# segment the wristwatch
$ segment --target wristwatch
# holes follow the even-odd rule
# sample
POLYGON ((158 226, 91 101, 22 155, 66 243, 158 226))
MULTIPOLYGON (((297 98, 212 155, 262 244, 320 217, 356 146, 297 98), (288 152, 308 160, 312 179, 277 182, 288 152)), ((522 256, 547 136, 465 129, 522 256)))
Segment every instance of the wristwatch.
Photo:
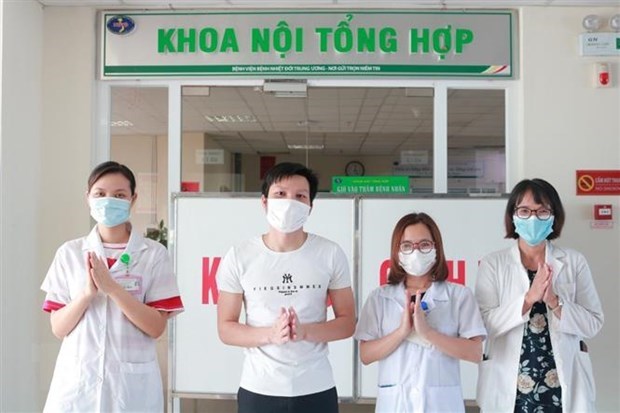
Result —
POLYGON ((558 297, 558 303, 554 308, 550 308, 548 309, 552 312, 554 312, 558 309, 564 304, 562 298, 560 297, 558 297))

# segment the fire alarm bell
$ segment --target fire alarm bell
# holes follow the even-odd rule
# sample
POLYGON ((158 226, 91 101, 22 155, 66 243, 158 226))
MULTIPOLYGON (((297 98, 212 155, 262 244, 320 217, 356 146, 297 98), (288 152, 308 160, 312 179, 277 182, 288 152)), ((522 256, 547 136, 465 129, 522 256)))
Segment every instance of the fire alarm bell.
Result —
POLYGON ((595 204, 594 207, 594 219, 598 221, 603 220, 612 220, 612 205, 610 204, 595 204))
POLYGON ((606 87, 611 87, 611 78, 609 64, 607 63, 596 63, 596 86, 601 88, 606 87))

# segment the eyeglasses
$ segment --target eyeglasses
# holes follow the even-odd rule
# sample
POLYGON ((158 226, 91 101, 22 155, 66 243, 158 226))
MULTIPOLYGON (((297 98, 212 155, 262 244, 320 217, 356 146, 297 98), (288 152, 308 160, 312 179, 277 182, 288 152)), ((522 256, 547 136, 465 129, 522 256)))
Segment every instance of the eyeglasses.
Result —
POLYGON ((539 220, 546 220, 550 219, 553 214, 552 211, 546 208, 540 208, 536 210, 531 209, 526 207, 516 207, 515 210, 515 215, 522 219, 528 219, 534 213, 539 220))
POLYGON ((406 254, 410 254, 417 248, 421 253, 426 254, 432 251, 435 245, 433 241, 427 240, 423 240, 417 243, 413 243, 408 241, 403 242, 399 245, 399 249, 401 253, 406 254))

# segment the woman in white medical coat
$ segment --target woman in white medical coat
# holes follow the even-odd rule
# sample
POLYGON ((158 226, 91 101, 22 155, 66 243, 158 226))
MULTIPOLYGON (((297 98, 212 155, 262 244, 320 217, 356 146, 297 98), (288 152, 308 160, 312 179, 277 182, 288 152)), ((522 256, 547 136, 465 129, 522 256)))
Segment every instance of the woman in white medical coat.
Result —
POLYGON ((361 312, 355 335, 360 342, 360 352, 362 363, 369 364, 379 360, 379 373, 376 412, 465 412, 460 382, 460 371, 459 360, 467 360, 476 363, 481 360, 483 340, 486 333, 478 307, 473 294, 467 287, 447 282, 448 272, 440 231, 433 219, 425 213, 412 213, 401 218, 394 229, 391 244, 391 265, 387 284, 371 292, 361 312))
POLYGON ((130 210, 136 200, 134 175, 126 166, 113 162, 106 162, 94 168, 88 180, 87 198, 91 214, 97 223, 88 236, 67 242, 59 248, 41 287, 47 292, 43 309, 51 313, 50 319, 53 333, 63 340, 44 411, 50 412, 163 412, 163 392, 156 352, 156 339, 164 332, 168 317, 184 310, 167 251, 160 243, 142 237, 129 223, 130 210))
POLYGON ((476 295, 488 332, 484 360, 479 366, 477 401, 484 412, 595 412, 595 391, 591 364, 585 340, 597 334, 603 325, 603 313, 588 264, 581 253, 554 245, 548 241, 559 237, 565 220, 564 210, 558 194, 552 185, 542 179, 522 180, 515 186, 509 198, 505 213, 506 238, 517 239, 513 247, 487 255, 480 263, 476 286, 476 295))

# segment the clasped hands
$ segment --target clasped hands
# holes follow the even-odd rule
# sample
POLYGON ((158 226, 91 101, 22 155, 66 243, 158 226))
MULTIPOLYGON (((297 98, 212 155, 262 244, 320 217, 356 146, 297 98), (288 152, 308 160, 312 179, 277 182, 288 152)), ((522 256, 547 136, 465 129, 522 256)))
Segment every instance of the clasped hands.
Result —
POLYGON ((552 267, 546 263, 539 263, 536 274, 528 291, 525 298, 527 302, 531 303, 531 304, 542 301, 551 308, 557 307, 559 302, 558 296, 554 292, 552 286, 552 267))
POLYGON ((415 298, 415 303, 411 301, 412 294, 405 288, 405 309, 401 318, 401 323, 398 329, 401 331, 403 338, 408 336, 413 331, 417 332, 423 339, 427 339, 429 334, 432 330, 426 319, 426 313, 421 307, 421 303, 422 299, 420 290, 416 291, 415 298))
POLYGON ((270 344, 283 344, 292 341, 294 342, 304 340, 306 337, 306 329, 300 322, 297 313, 293 307, 286 308, 282 307, 280 310, 280 314, 270 329, 268 338, 270 344))
POLYGON ((112 278, 106 264, 103 259, 97 256, 95 252, 88 252, 86 259, 86 263, 88 271, 88 274, 84 293, 87 297, 92 298, 100 291, 104 294, 108 295, 118 288, 120 288, 119 284, 112 278))

